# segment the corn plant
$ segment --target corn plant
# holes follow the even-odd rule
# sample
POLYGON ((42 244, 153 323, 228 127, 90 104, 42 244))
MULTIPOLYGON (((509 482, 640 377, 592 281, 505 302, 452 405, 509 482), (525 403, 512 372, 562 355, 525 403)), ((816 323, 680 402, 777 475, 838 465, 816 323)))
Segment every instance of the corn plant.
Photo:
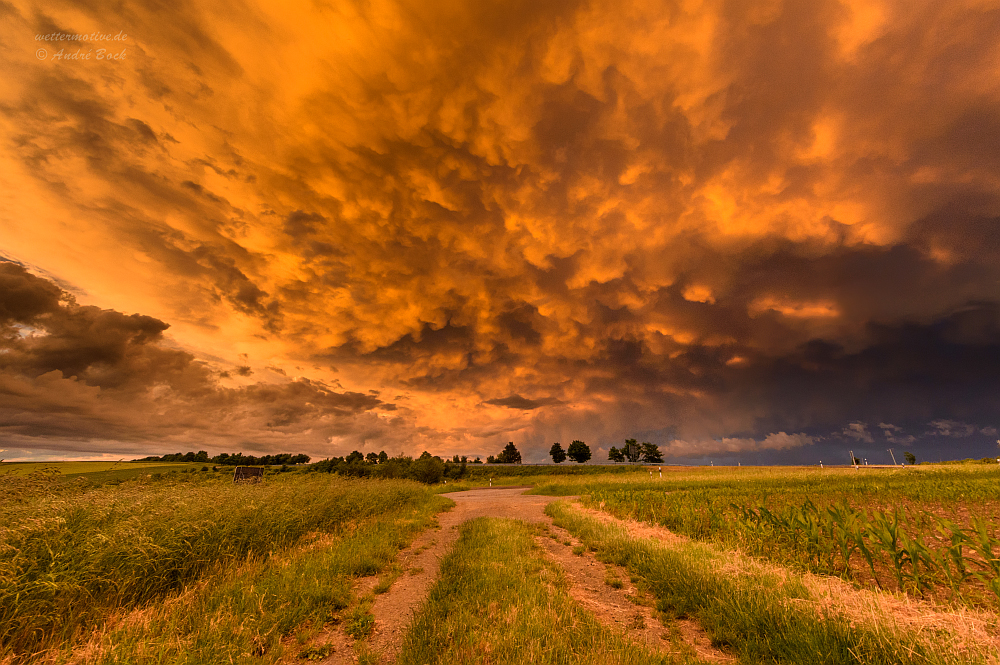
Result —
MULTIPOLYGON (((619 516, 645 520, 694 538, 710 540, 813 570, 858 579, 860 572, 880 589, 889 582, 884 573, 889 570, 894 587, 922 595, 938 587, 948 588, 956 599, 977 583, 1000 600, 1000 542, 993 533, 993 527, 981 518, 973 518, 968 526, 962 526, 927 509, 900 500, 890 511, 851 506, 846 498, 867 492, 880 497, 889 485, 850 479, 851 484, 839 497, 819 491, 798 494, 783 490, 780 484, 745 487, 732 485, 709 487, 694 484, 673 492, 633 491, 618 486, 613 493, 592 492, 591 500, 604 502, 605 508, 619 516)), ((905 487, 908 496, 986 496, 987 486, 976 478, 957 489, 935 476, 920 488, 905 487)), ((995 471, 981 472, 985 481, 994 482, 995 471)))

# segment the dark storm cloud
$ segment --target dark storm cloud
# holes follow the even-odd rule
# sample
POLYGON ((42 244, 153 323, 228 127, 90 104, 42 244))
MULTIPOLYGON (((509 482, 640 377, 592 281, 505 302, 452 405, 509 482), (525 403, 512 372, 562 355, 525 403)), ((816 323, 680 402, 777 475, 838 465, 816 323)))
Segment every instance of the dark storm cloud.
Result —
MULTIPOLYGON (((321 383, 300 379, 280 384, 251 384, 229 388, 219 384, 211 368, 186 352, 165 346, 163 334, 169 325, 154 318, 76 305, 59 288, 12 263, 0 263, 0 426, 0 431, 19 440, 46 439, 50 448, 84 448, 86 440, 146 441, 198 432, 213 439, 217 445, 229 447, 269 436, 265 432, 293 434, 316 430, 322 443, 322 433, 343 430, 345 422, 385 404, 374 395, 332 390, 321 383)), ((246 366, 234 370, 240 377, 252 374, 246 366)))
POLYGON ((559 400, 552 398, 529 399, 518 395, 514 395, 504 398, 497 398, 484 401, 485 404, 523 410, 531 410, 554 404, 561 404, 559 400))
POLYGON ((8 325, 14 322, 29 324, 35 321, 39 316, 56 310, 64 294, 60 288, 50 282, 30 275, 20 266, 11 262, 0 262, 0 323, 8 325))

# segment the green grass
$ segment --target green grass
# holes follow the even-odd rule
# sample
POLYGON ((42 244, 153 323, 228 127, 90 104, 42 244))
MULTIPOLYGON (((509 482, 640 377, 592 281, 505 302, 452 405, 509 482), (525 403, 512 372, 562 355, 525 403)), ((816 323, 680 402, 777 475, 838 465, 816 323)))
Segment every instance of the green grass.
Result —
POLYGON ((465 478, 458 480, 448 479, 446 485, 444 482, 432 486, 434 491, 438 493, 444 493, 464 491, 487 488, 491 486, 495 488, 504 487, 529 486, 532 485, 533 479, 520 476, 504 476, 492 477, 492 486, 490 475, 483 478, 465 478))
POLYGON ((206 465, 210 469, 214 466, 210 463, 189 463, 89 461, 78 462, 0 462, 0 476, 7 474, 20 476, 52 469, 64 478, 73 478, 81 476, 104 479, 116 478, 123 480, 145 474, 192 470, 199 470, 206 465))
POLYGON ((838 575, 865 585, 904 591, 948 602, 994 607, 1000 599, 1000 540, 995 523, 1000 512, 1000 469, 984 465, 882 469, 727 468, 668 471, 660 481, 630 482, 617 478, 546 479, 534 491, 557 495, 586 494, 586 503, 620 517, 645 521, 697 539, 706 540, 818 573, 838 575))
POLYGON ((888 501, 901 499, 955 505, 973 504, 984 501, 1000 501, 1000 465, 928 465, 912 467, 882 468, 828 468, 821 470, 816 467, 663 467, 662 480, 654 467, 644 467, 643 473, 612 475, 550 477, 537 479, 533 493, 558 496, 610 491, 623 488, 694 492, 724 492, 734 496, 765 496, 780 494, 880 497, 888 501), (651 479, 646 469, 653 469, 651 479))
POLYGON ((726 645, 746 663, 775 662, 828 664, 851 663, 894 664, 923 663, 979 662, 974 655, 964 662, 958 655, 885 625, 859 626, 839 614, 818 612, 797 601, 812 599, 807 588, 793 577, 781 577, 759 566, 737 571, 724 569, 722 555, 712 546, 695 542, 668 545, 656 541, 632 538, 620 526, 600 522, 572 509, 564 502, 557 502, 546 508, 557 524, 569 530, 589 547, 596 548, 599 559, 626 567, 657 600, 657 610, 679 617, 695 617, 717 643, 726 645))
POLYGON ((468 477, 474 480, 480 480, 487 478, 549 476, 555 478, 571 476, 593 476, 598 475, 607 476, 630 475, 647 472, 643 466, 623 465, 619 466, 601 465, 581 465, 574 463, 563 463, 559 465, 522 465, 500 466, 486 464, 480 465, 471 464, 466 466, 468 477))
MULTIPOLYGON (((65 463, 61 473, 4 473, 20 464, 0 466, 0 661, 115 663, 265 663, 322 656, 321 626, 329 621, 362 640, 355 655, 362 662, 378 662, 363 641, 372 629, 371 601, 400 575, 393 557, 449 500, 436 494, 485 486, 476 478, 431 487, 408 481, 358 480, 323 474, 273 474, 260 486, 233 486, 230 473, 201 472, 202 464, 100 463, 65 463), (382 574, 373 594, 359 600, 350 593, 353 577, 382 574)), ((853 626, 837 615, 819 617, 801 606, 810 593, 804 586, 752 571, 720 576, 720 547, 753 553, 804 569, 841 574, 863 582, 864 557, 857 548, 839 564, 836 520, 816 517, 838 504, 868 511, 865 524, 892 527, 883 508, 899 507, 900 522, 892 553, 886 548, 873 573, 910 591, 931 593, 912 577, 926 570, 918 545, 955 545, 953 535, 927 536, 945 517, 966 530, 959 545, 969 572, 960 583, 987 591, 985 573, 1000 557, 994 522, 1000 502, 1000 469, 968 465, 908 469, 704 468, 665 471, 663 480, 643 469, 567 468, 558 475, 495 475, 494 486, 535 484, 534 493, 583 496, 590 506, 663 526, 705 541, 674 548, 637 540, 558 505, 549 509, 580 541, 574 552, 596 551, 600 559, 627 567, 632 582, 651 593, 667 616, 693 616, 745 662, 885 663, 960 662, 920 636, 853 626), (982 555, 973 540, 981 536, 982 555), (968 530, 981 523, 982 534, 968 530)), ((601 624, 571 601, 560 569, 545 560, 534 543, 535 528, 509 520, 478 520, 466 525, 454 551, 445 559, 438 582, 410 630, 400 663, 606 663, 664 662, 601 624)), ((610 570, 603 583, 618 589, 624 579, 610 570)), ((863 532, 871 552, 883 533, 863 532)))
POLYGON ((439 579, 409 630, 397 665, 413 665, 481 663, 528 664, 636 664, 673 662, 667 657, 651 654, 626 639, 618 632, 602 626, 596 619, 573 602, 567 592, 567 584, 559 568, 545 560, 534 541, 535 529, 520 521, 480 518, 465 524, 455 548, 443 561, 439 579))
MULTIPOLYGON (((399 509, 427 505, 433 495, 422 485, 405 481, 365 481, 284 473, 258 486, 232 485, 227 478, 203 477, 211 474, 192 473, 157 482, 130 481, 119 485, 84 489, 60 486, 51 491, 35 483, 0 506, 0 656, 25 654, 76 641, 114 615, 134 610, 236 565, 258 559, 265 560, 296 545, 312 533, 350 534, 363 522, 399 509)), ((378 569, 370 555, 360 557, 356 574, 371 574, 378 569)))
MULTIPOLYGON (((306 638, 328 622, 343 624, 344 632, 359 639, 369 635, 374 625, 369 599, 353 598, 350 580, 387 569, 399 550, 408 545, 414 535, 431 524, 433 514, 451 502, 430 495, 419 507, 403 507, 360 521, 349 535, 329 537, 271 558, 254 558, 217 575, 195 589, 165 598, 165 602, 131 613, 103 632, 86 647, 83 662, 96 665, 117 665, 165 662, 179 664, 219 663, 256 664, 277 662, 288 655, 287 637, 297 632, 306 638)), ((325 646, 294 643, 290 652, 318 659, 325 646)), ((66 650, 61 658, 52 658, 58 662, 71 656, 66 650)))

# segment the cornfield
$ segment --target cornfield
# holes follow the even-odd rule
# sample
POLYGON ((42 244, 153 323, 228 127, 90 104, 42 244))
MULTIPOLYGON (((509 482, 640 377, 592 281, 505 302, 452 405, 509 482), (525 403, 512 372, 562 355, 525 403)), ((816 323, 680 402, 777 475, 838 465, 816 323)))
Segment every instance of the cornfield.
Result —
POLYGON ((837 575, 863 584, 920 595, 947 593, 951 599, 969 602, 1000 601, 1000 542, 995 524, 981 516, 967 516, 961 521, 938 513, 945 511, 919 507, 901 500, 891 507, 854 506, 844 498, 833 500, 821 494, 816 497, 823 505, 801 496, 743 497, 743 501, 726 500, 736 498, 722 491, 707 489, 669 492, 649 490, 603 489, 591 492, 590 503, 623 518, 631 518, 662 526, 695 539, 710 540, 779 562, 794 564, 812 572, 837 575))

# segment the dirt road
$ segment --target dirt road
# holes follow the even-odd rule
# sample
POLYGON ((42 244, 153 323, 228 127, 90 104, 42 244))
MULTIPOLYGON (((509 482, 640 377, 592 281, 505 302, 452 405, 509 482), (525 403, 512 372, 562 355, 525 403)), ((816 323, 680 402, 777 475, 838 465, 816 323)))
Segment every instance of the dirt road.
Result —
POLYGON ((440 561, 451 549, 458 537, 461 524, 469 520, 481 517, 497 517, 518 519, 524 521, 550 524, 552 520, 543 513, 547 504, 562 497, 523 495, 528 486, 469 490, 445 494, 457 504, 452 510, 438 515, 439 529, 430 530, 419 537, 408 550, 401 553, 399 561, 405 572, 385 594, 378 596, 372 610, 376 618, 375 633, 371 641, 373 649, 381 654, 384 663, 393 659, 398 653, 404 634, 415 612, 427 596, 440 568, 440 561))
POLYGON ((634 640, 656 651, 677 651, 678 641, 684 643, 684 650, 707 660, 728 662, 732 659, 711 647, 709 637, 691 621, 683 622, 672 638, 655 616, 648 603, 643 602, 624 569, 616 569, 613 574, 623 581, 623 588, 611 588, 606 582, 609 566, 597 561, 591 553, 573 554, 573 547, 579 544, 567 531, 554 526, 543 510, 552 501, 574 497, 553 497, 522 494, 529 486, 473 490, 446 494, 457 503, 455 508, 438 516, 440 528, 421 535, 408 550, 401 553, 399 561, 405 572, 384 595, 378 596, 372 609, 377 623, 370 645, 381 657, 383 663, 392 662, 399 653, 406 630, 437 577, 441 561, 457 540, 462 522, 481 517, 509 518, 545 525, 549 536, 539 536, 537 540, 542 550, 562 567, 567 579, 571 596, 603 623, 629 633, 634 640))

